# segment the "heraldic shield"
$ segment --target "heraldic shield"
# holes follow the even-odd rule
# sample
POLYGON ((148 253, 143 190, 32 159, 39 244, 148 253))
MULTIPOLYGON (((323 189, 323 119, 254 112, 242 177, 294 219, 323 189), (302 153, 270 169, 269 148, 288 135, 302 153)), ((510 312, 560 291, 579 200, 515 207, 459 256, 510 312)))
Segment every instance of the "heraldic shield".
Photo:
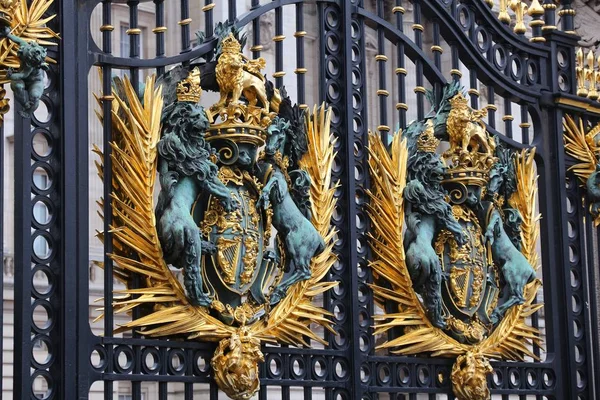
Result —
MULTIPOLYGON (((448 316, 461 318, 466 321, 474 319, 475 315, 482 321, 489 322, 489 314, 497 298, 498 291, 495 271, 489 250, 484 243, 485 239, 477 215, 469 208, 462 205, 452 205, 452 213, 466 236, 465 244, 459 245, 450 231, 444 229, 439 233, 435 242, 435 249, 440 259, 442 272, 445 278, 442 290, 444 306, 448 316)), ((477 338, 464 338, 469 340, 478 341, 477 338)))
MULTIPOLYGON (((141 98, 128 80, 114 79, 113 91, 111 159, 113 180, 111 197, 113 214, 110 233, 98 235, 103 241, 110 234, 113 245, 114 274, 128 285, 135 280, 141 284, 121 291, 113 312, 127 312, 138 306, 140 316, 119 329, 135 329, 143 335, 153 337, 175 336, 219 343, 211 362, 214 380, 230 398, 244 400, 251 399, 260 388, 258 363, 264 360, 260 344, 265 341, 301 346, 311 342, 328 343, 312 329, 315 323, 335 334, 330 314, 312 301, 338 284, 324 280, 336 260, 333 250, 336 232, 331 223, 336 201, 334 194, 338 184, 331 180, 335 141, 330 134, 331 111, 323 105, 310 112, 293 103, 283 88, 277 88, 260 72, 265 66, 265 59, 249 59, 242 54, 245 37, 232 25, 217 24, 214 31, 218 39, 217 51, 190 65, 177 66, 158 78, 148 77, 141 98), (206 109, 200 103, 203 89, 219 93, 219 101, 206 109), (154 205, 155 180, 158 176, 160 191, 154 205)), ((98 164, 101 177, 105 166, 98 164)), ((102 123, 107 116, 98 113, 102 123)))

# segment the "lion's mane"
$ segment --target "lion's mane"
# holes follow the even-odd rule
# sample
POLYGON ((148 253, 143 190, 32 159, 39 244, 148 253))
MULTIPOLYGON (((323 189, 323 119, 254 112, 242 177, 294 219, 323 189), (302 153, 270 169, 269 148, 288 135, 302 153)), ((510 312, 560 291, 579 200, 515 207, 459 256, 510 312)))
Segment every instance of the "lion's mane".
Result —
POLYGON ((433 215, 444 221, 452 218, 451 206, 445 200, 445 192, 440 182, 432 179, 431 174, 434 169, 440 166, 441 160, 437 154, 431 153, 416 152, 409 160, 408 166, 409 176, 410 180, 404 190, 404 198, 411 203, 413 209, 424 215, 433 215))
POLYGON ((202 106, 187 102, 176 102, 165 108, 161 120, 164 134, 158 144, 158 154, 169 163, 169 169, 181 175, 190 176, 195 175, 198 180, 203 181, 213 177, 217 174, 217 166, 209 160, 213 150, 205 141, 204 134, 210 125, 202 106))
POLYGON ((47 50, 42 46, 35 42, 29 42, 20 46, 17 52, 18 56, 26 61, 27 64, 38 68, 44 66, 44 61, 47 55, 47 50))

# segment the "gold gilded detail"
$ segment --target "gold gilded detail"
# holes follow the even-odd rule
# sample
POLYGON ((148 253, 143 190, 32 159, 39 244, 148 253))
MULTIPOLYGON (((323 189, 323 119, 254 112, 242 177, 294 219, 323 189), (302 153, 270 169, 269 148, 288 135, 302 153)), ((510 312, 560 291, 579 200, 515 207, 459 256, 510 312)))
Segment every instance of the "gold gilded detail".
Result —
POLYGON ((584 56, 583 49, 579 48, 576 52, 576 66, 577 88, 577 95, 582 97, 586 97, 588 95, 588 91, 586 87, 586 81, 588 73, 587 69, 584 64, 584 56))
POLYGON ((258 253, 258 237, 252 234, 245 237, 244 240, 245 253, 242 260, 244 267, 240 277, 242 284, 245 284, 250 282, 253 276, 257 261, 258 253))
MULTIPOLYGON (((600 123, 588 129, 585 128, 583 122, 580 118, 578 125, 572 116, 567 115, 563 121, 564 131, 565 151, 579 162, 568 169, 574 172, 582 185, 586 184, 589 177, 596 171, 596 167, 600 160, 600 123)), ((594 226, 600 226, 600 214, 594 220, 594 226)))
POLYGON ((9 99, 5 98, 6 94, 6 90, 4 88, 2 84, 0 87, 0 127, 3 126, 4 120, 4 115, 8 112, 10 108, 9 103, 9 99))
MULTIPOLYGON (((522 361, 527 357, 538 359, 531 349, 533 345, 541 346, 540 331, 528 323, 529 318, 543 306, 536 303, 536 294, 542 283, 536 279, 524 287, 524 304, 509 309, 502 320, 492 330, 475 314, 466 320, 450 316, 446 321, 448 330, 459 333, 466 341, 459 341, 431 323, 419 295, 415 292, 406 263, 403 242, 403 234, 405 227, 405 200, 403 193, 407 183, 408 150, 406 141, 399 132, 393 138, 391 144, 385 143, 379 134, 369 134, 369 168, 372 181, 368 195, 371 200, 367 211, 372 222, 371 245, 374 256, 371 266, 374 274, 385 282, 381 286, 377 281, 371 286, 376 301, 380 305, 393 303, 397 306, 392 313, 374 316, 375 324, 374 334, 386 336, 391 328, 402 326, 403 334, 387 340, 377 347, 399 355, 429 354, 433 357, 458 357, 451 376, 455 395, 461 400, 488 400, 487 376, 492 370, 487 358, 522 361)), ((470 185, 486 186, 488 181, 487 171, 493 156, 493 148, 487 133, 480 123, 483 113, 471 110, 462 98, 452 104, 454 122, 447 129, 454 129, 454 147, 449 153, 462 152, 462 140, 485 140, 486 142, 466 146, 471 160, 457 160, 458 164, 449 166, 450 179, 470 185), (464 132, 470 125, 481 138, 473 139, 471 132, 464 132)), ((510 206, 518 210, 523 219, 521 241, 521 251, 531 265, 537 268, 538 262, 536 243, 539 237, 539 214, 536 209, 537 181, 533 150, 525 150, 515 155, 516 192, 509 200, 510 206)), ((487 277, 483 269, 469 261, 470 271, 463 272, 471 274, 471 285, 467 286, 459 281, 462 271, 447 272, 450 279, 455 279, 458 296, 463 291, 463 304, 469 305, 482 300, 489 316, 498 302, 498 294, 483 290, 487 277), (474 298, 464 297, 464 289, 470 290, 474 298)), ((489 246, 484 248, 482 232, 476 215, 465 206, 453 208, 452 213, 468 233, 473 251, 486 257, 481 259, 495 278, 494 284, 499 287, 498 267, 491 263, 489 246)), ((449 253, 456 260, 472 257, 457 244, 449 253)), ((439 254, 442 240, 433 249, 439 254)), ((450 248, 450 234, 447 239, 450 248)))
POLYGON ((239 330, 232 334, 230 338, 224 339, 220 342, 211 362, 212 369, 214 370, 214 377, 221 390, 231 398, 235 400, 250 400, 259 389, 259 375, 258 362, 264 361, 264 357, 260 349, 260 340, 252 336, 248 328, 243 327, 239 330))
POLYGON ((490 391, 487 385, 487 376, 491 374, 493 370, 489 362, 483 354, 469 351, 465 354, 458 357, 452 369, 451 375, 451 379, 454 393, 458 400, 489 400, 491 397, 490 391))
POLYGON ((463 94, 459 93, 450 100, 451 108, 446 125, 449 137, 450 148, 442 155, 453 163, 448 169, 449 179, 459 179, 463 176, 479 180, 483 187, 486 183, 486 176, 495 161, 494 152, 496 146, 494 140, 487 135, 485 126, 482 120, 487 114, 487 110, 472 110, 463 94))
POLYGON ((220 236, 217 240, 216 247, 217 245, 217 261, 219 266, 220 266, 224 282, 231 285, 236 283, 236 271, 241 250, 242 239, 241 236, 235 236, 232 238, 227 238, 220 236))
MULTIPOLYGON (((48 22, 52 21, 57 15, 47 13, 55 0, 35 0, 31 1, 17 0, 2 0, 0 3, 0 19, 3 25, 10 28, 10 34, 27 41, 34 41, 43 46, 57 46, 56 42, 50 40, 59 39, 59 35, 48 26, 48 22)), ((15 70, 20 69, 21 63, 17 53, 20 46, 13 41, 5 37, 0 39, 0 66, 3 70, 0 76, 0 84, 9 82, 4 70, 11 67, 15 70)), ((57 63, 53 58, 46 57, 45 61, 49 63, 57 63)))
POLYGON ((513 29, 514 33, 521 35, 525 33, 527 30, 526 26, 524 22, 524 17, 528 7, 522 0, 510 0, 509 4, 514 13, 515 13, 516 21, 515 25, 513 29))
POLYGON ((417 148, 421 151, 435 153, 441 141, 434 136, 434 131, 433 124, 431 120, 426 120, 427 127, 419 137, 417 141, 417 148))
POLYGON ((180 101, 198 103, 200 100, 202 92, 200 70, 196 66, 191 72, 186 79, 183 80, 178 83, 176 91, 177 95, 177 100, 180 101))

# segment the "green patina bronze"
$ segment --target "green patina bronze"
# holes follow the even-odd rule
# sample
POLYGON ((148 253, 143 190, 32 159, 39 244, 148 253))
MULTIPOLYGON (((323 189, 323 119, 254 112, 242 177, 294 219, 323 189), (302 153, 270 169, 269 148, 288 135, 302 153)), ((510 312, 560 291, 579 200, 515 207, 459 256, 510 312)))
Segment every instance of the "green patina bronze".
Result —
POLYGON ((20 62, 20 67, 17 72, 10 68, 6 71, 6 76, 11 82, 11 90, 13 91, 16 101, 23 107, 18 113, 25 118, 29 118, 34 111, 38 108, 40 99, 44 91, 44 82, 45 76, 44 71, 48 71, 49 67, 45 60, 47 53, 46 49, 35 41, 26 41, 17 36, 11 34, 9 26, 3 26, 0 30, 0 37, 9 39, 20 46, 17 52, 20 62))
POLYGON ((162 119, 162 136, 158 145, 159 159, 160 192, 155 212, 157 221, 158 234, 162 245, 165 261, 184 270, 184 282, 188 296, 194 304, 206 306, 210 305, 211 299, 203 287, 202 275, 199 266, 202 253, 214 253, 215 249, 214 244, 200 240, 197 223, 189 212, 200 193, 216 196, 228 212, 239 206, 234 203, 228 189, 217 177, 218 166, 209 160, 213 150, 205 143, 204 134, 209 125, 203 107, 189 102, 176 102, 169 105, 164 109, 162 119))
POLYGON ((590 211, 593 217, 596 218, 600 215, 600 162, 596 166, 596 171, 591 174, 588 178, 586 182, 587 193, 590 201, 590 211))
MULTIPOLYGON (((277 231, 285 250, 286 258, 286 264, 285 269, 292 272, 277 285, 270 298, 271 304, 279 302, 285 295, 290 286, 299 281, 308 279, 311 275, 310 264, 312 257, 324 249, 324 241, 310 221, 310 202, 309 198, 310 178, 306 172, 300 169, 297 163, 307 150, 307 141, 303 123, 303 117, 296 106, 288 120, 280 117, 275 118, 267 131, 269 136, 265 147, 265 157, 259 164, 259 174, 265 182, 258 205, 264 208, 271 204, 273 208, 273 225, 277 231), (281 162, 276 159, 283 156, 287 162, 281 162), (292 185, 288 186, 288 179, 292 185)), ((281 109, 286 110, 286 99, 289 103, 289 98, 285 97, 281 109)))

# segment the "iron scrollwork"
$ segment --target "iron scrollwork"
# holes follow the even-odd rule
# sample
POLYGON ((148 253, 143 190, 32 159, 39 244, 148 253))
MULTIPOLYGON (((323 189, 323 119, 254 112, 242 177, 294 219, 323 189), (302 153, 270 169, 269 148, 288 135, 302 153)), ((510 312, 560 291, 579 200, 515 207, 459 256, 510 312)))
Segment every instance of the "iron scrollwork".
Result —
POLYGON ((370 135, 371 156, 370 167, 373 183, 370 212, 374 230, 371 244, 375 257, 372 267, 381 280, 373 288, 377 301, 397 303, 397 312, 376 317, 376 334, 380 334, 395 326, 403 326, 403 334, 380 345, 398 354, 429 353, 433 356, 458 356, 451 374, 454 393, 461 400, 485 400, 491 398, 486 376, 492 372, 488 359, 522 360, 525 356, 536 357, 526 345, 540 342, 538 329, 528 325, 527 318, 542 306, 534 303, 535 293, 542 283, 536 278, 537 256, 535 250, 539 216, 535 211, 536 178, 533 161, 535 149, 516 153, 507 149, 488 133, 482 119, 486 112, 471 109, 458 83, 445 85, 441 98, 428 94, 434 110, 422 121, 415 122, 395 135, 389 152, 378 135, 370 135), (450 148, 441 154, 436 153, 442 141, 447 141, 450 148))
POLYGON ((117 106, 113 108, 113 229, 115 273, 121 277, 134 273, 146 279, 143 287, 124 290, 126 298, 115 303, 114 310, 120 312, 151 303, 153 308, 121 329, 138 329, 146 336, 186 335, 189 339, 220 341, 211 363, 218 386, 232 399, 250 399, 259 389, 258 363, 265 360, 259 346, 263 340, 295 345, 307 345, 305 338, 325 342, 309 328, 314 321, 334 333, 328 312, 312 303, 312 298, 332 288, 337 282, 321 282, 335 260, 332 250, 335 230, 329 225, 335 204, 333 194, 336 186, 331 179, 333 145, 329 138, 330 111, 323 106, 314 109, 313 114, 303 112, 291 102, 284 89, 277 89, 260 74, 265 60, 249 60, 243 56, 239 32, 221 28, 215 61, 176 68, 158 79, 148 78, 140 100, 129 81, 116 79, 113 92, 117 106), (220 92, 220 101, 205 110, 199 103, 203 88, 220 92), (153 210, 153 189, 156 169, 159 174, 160 189, 157 204, 153 210), (170 269, 169 265, 183 271, 183 286, 170 269))

